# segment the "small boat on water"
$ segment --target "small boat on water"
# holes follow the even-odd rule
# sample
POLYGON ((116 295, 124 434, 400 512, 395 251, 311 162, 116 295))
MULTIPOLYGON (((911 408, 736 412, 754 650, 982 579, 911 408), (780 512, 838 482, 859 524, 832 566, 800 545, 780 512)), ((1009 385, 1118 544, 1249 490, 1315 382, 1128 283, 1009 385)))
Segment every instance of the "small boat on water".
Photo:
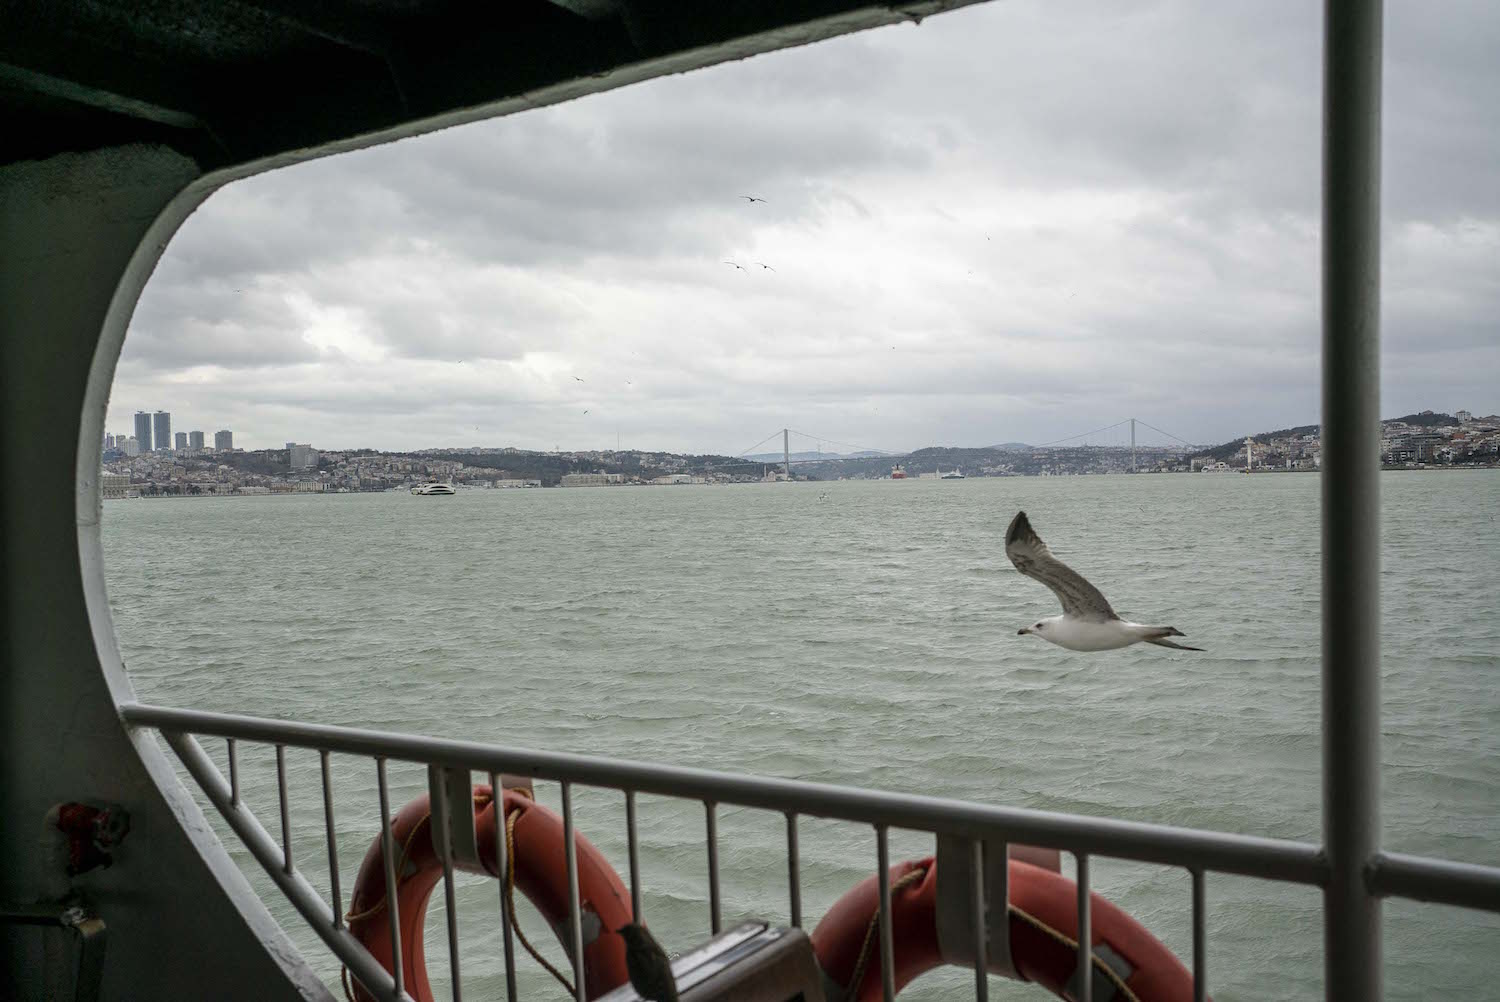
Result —
POLYGON ((454 487, 450 484, 438 482, 432 482, 415 485, 409 490, 412 495, 452 495, 456 493, 454 487))
POLYGON ((946 480, 966 479, 966 476, 962 473, 960 469, 956 468, 948 473, 942 473, 939 468, 939 479, 946 480))
POLYGON ((907 475, 903 468, 900 464, 897 464, 892 467, 890 478, 893 480, 907 479, 907 475))

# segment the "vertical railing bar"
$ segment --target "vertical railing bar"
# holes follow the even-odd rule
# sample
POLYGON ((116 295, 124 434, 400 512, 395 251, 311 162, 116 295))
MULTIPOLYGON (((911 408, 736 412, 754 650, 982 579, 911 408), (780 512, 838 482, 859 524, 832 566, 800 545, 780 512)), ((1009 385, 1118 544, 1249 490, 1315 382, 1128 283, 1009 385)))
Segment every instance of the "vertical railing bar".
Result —
MULTIPOLYGON (((1000 843, 996 846, 999 862, 995 874, 995 893, 986 906, 995 915, 993 938, 996 948, 992 957, 988 958, 997 964, 998 969, 1014 977, 1015 963, 1011 950, 1009 924, 1009 870, 1010 858, 1009 843, 1000 843)), ((987 883, 990 878, 987 871, 984 876, 987 883)), ((986 854, 986 865, 988 865, 988 854, 986 854)))
POLYGON ((569 901, 569 942, 575 985, 576 1002, 587 1002, 584 974, 583 953, 575 832, 570 782, 564 780, 561 784, 561 797, 564 823, 565 861, 569 901))
POLYGON ((1380 400, 1382 0, 1324 0, 1322 182, 1322 350, 1321 617, 1322 827, 1329 874, 1324 893, 1324 981, 1326 996, 1379 1002, 1383 995, 1382 908, 1366 883, 1367 869, 1380 847, 1380 400))
MULTIPOLYGON (((433 810, 431 823, 440 827, 434 834, 441 849, 452 996, 453 1002, 462 1002, 457 911, 454 878, 452 833, 453 829, 452 812, 464 806, 451 803, 448 794, 448 787, 440 767, 430 767, 429 777, 436 773, 437 782, 429 782, 435 802, 430 803, 433 810)), ((465 787, 469 787, 469 779, 466 775, 465 787)), ((472 812, 472 799, 467 808, 472 812)))
POLYGON ((508 902, 508 891, 510 876, 507 832, 508 822, 505 809, 503 782, 499 774, 490 771, 489 778, 492 793, 495 816, 497 875, 499 879, 501 922, 508 1002, 517 1002, 513 937, 508 902))
POLYGON ((984 842, 976 839, 971 844, 972 904, 971 918, 974 934, 975 999, 979 1002, 987 1002, 988 981, 987 938, 985 890, 984 842))
POLYGON ((633 920, 636 924, 642 923, 641 888, 639 870, 639 852, 635 790, 625 790, 625 797, 632 914, 633 920))
POLYGON ((1206 1002, 1206 900, 1204 871, 1200 868, 1195 868, 1191 871, 1192 881, 1192 904, 1193 970, 1194 1002, 1206 1002))
POLYGON ((802 921, 800 882, 800 858, 798 820, 796 813, 788 812, 786 816, 790 921, 791 926, 801 929, 802 921))
POLYGON ((335 928, 343 923, 342 901, 336 837, 336 828, 331 787, 330 752, 326 750, 319 750, 320 764, 331 890, 333 921, 335 928))
POLYGON ((889 867, 888 829, 883 825, 876 825, 879 900, 878 919, 882 992, 884 1002, 895 1002, 893 933, 890 919, 891 911, 891 895, 889 867))
POLYGON ((1076 1002, 1092 1002, 1092 941, 1089 869, 1089 856, 1085 853, 1075 854, 1077 877, 1077 929, 1078 933, 1076 1002))
POLYGON ((230 806, 238 806, 240 801, 240 791, 239 774, 236 750, 236 740, 232 738, 226 738, 231 791, 230 798, 230 806))
POLYGON ((721 910, 716 805, 710 801, 705 801, 706 835, 707 845, 711 935, 717 936, 721 930, 721 910))
POLYGON ((285 764, 285 745, 278 743, 275 748, 280 816, 283 846, 283 868, 286 873, 291 873, 293 869, 292 840, 290 825, 285 764))
POLYGON ((387 777, 386 758, 378 755, 375 759, 377 769, 378 787, 381 816, 381 828, 386 886, 386 905, 392 948, 392 971, 394 992, 398 995, 404 991, 402 963, 402 948, 397 895, 397 873, 387 777))

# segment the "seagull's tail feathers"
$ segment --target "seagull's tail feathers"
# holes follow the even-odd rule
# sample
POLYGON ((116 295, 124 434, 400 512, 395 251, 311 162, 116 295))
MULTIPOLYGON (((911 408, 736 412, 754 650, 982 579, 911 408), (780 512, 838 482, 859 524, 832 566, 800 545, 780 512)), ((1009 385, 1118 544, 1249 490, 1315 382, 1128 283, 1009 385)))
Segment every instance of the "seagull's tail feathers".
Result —
POLYGON ((1193 651, 1202 651, 1205 649, 1175 643, 1171 641, 1159 638, 1154 639, 1149 639, 1145 642, 1155 645, 1178 650, 1193 651))
POLYGON ((1155 645, 1178 650, 1201 651, 1204 649, 1175 643, 1164 638, 1167 637, 1181 637, 1186 635, 1174 627, 1165 626, 1152 628, 1153 635, 1146 637, 1144 641, 1155 645))

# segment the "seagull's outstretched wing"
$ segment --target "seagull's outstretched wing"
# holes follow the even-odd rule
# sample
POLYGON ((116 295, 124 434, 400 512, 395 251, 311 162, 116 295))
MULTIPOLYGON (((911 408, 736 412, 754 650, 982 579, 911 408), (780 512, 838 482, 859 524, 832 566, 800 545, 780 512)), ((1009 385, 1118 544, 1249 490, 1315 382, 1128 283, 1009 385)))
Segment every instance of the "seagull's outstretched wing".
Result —
POLYGON ((1119 619, 1101 592, 1083 577, 1053 556, 1047 546, 1036 534, 1023 511, 1017 513, 1007 530, 1005 548, 1006 554, 1020 572, 1046 585, 1059 598, 1065 615, 1088 620, 1104 621, 1119 619))

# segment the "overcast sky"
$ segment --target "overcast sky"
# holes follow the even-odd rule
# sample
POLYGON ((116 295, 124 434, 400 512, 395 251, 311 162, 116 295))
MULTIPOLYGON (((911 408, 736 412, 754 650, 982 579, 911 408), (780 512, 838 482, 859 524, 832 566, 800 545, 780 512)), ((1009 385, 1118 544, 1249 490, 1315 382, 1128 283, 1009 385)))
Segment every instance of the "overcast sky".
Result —
MULTIPOLYGON (((1198 443, 1318 420, 1318 242, 1321 4, 1008 0, 667 79, 262 175, 219 191, 183 225, 148 285, 130 326, 110 405, 109 430, 129 431, 134 410, 170 409, 175 431, 234 429, 237 445, 410 448, 468 445, 741 452, 785 425, 836 442, 890 449, 1052 441, 1133 415, 1198 443)), ((1500 4, 1387 4, 1383 414, 1425 409, 1500 410, 1500 4)))

